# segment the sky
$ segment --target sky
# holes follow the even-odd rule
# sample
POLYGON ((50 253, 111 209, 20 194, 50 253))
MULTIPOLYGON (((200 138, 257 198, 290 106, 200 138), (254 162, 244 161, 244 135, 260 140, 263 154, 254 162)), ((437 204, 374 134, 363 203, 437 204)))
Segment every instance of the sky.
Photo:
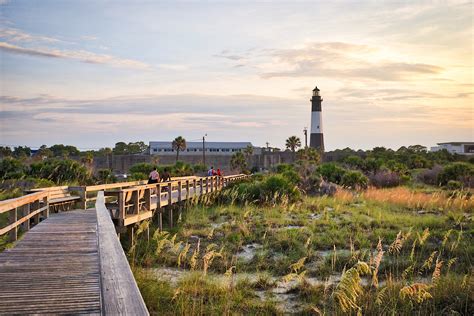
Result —
POLYGON ((270 145, 283 148, 287 137, 295 135, 304 140, 303 129, 310 126, 312 89, 317 85, 323 98, 322 112, 326 150, 341 148, 368 149, 378 146, 397 148, 403 145, 421 144, 429 147, 441 142, 474 140, 473 1, 152 1, 44 0, 38 1, 0 0, 0 144, 5 145, 25 145, 33 147, 63 143, 86 149, 112 147, 117 141, 160 141, 182 136, 189 141, 200 140, 205 133, 208 141, 249 141, 258 146, 270 145))

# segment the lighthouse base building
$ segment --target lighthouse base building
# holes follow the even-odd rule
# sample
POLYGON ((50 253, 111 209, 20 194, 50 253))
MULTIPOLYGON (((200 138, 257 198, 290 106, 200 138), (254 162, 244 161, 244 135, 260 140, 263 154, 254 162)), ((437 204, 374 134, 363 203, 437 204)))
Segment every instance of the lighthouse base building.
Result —
POLYGON ((318 150, 324 153, 324 142, 322 120, 322 110, 321 105, 323 100, 320 95, 320 91, 316 86, 313 90, 313 95, 311 101, 310 99, 312 105, 311 124, 310 147, 318 150))

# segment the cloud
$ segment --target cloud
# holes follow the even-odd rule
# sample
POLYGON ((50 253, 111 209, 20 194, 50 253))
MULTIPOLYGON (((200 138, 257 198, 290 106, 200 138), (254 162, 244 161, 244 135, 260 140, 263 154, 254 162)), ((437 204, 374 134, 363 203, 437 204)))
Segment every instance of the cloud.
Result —
POLYGON ((0 50, 14 54, 42 57, 64 59, 70 59, 92 64, 102 64, 109 65, 114 67, 136 69, 143 70, 150 69, 151 66, 142 62, 130 59, 125 59, 105 54, 99 54, 83 50, 64 50, 45 48, 26 48, 4 42, 0 42, 0 50))
POLYGON ((266 79, 277 77, 307 77, 350 78, 354 78, 374 80, 390 81, 411 80, 413 76, 428 75, 436 75, 442 72, 444 68, 434 65, 415 62, 408 62, 400 60, 388 59, 377 48, 366 45, 362 45, 339 42, 323 42, 308 44, 301 48, 289 49, 271 50, 269 57, 273 59, 273 62, 261 65, 262 72, 261 77, 266 79))
POLYGON ((0 38, 13 42, 48 42, 46 43, 60 42, 60 40, 52 37, 37 35, 29 34, 17 29, 13 28, 2 28, 4 29, 0 29, 0 38))
POLYGON ((213 57, 222 58, 227 59, 233 61, 237 61, 242 60, 246 58, 246 56, 242 55, 235 54, 231 54, 229 50, 224 50, 217 54, 213 55, 213 57))
POLYGON ((99 39, 98 37, 89 35, 84 35, 80 37, 82 40, 91 41, 95 41, 99 39))

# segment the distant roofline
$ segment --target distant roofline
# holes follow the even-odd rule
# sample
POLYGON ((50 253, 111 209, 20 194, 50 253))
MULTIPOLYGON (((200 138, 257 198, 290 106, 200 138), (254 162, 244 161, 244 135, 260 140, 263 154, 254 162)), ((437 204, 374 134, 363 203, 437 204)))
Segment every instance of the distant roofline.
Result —
POLYGON ((465 144, 470 145, 474 145, 474 142, 444 142, 440 143, 437 143, 437 145, 447 145, 445 144, 458 145, 465 144))

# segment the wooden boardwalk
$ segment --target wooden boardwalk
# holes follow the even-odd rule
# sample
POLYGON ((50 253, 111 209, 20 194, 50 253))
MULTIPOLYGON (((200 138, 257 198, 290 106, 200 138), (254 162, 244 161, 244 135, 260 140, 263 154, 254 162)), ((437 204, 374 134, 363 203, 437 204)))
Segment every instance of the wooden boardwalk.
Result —
POLYGON ((13 248, 0 253, 0 314, 29 314, 44 313, 67 314, 101 314, 100 266, 98 249, 97 224, 97 216, 94 210, 77 210, 63 213, 54 214, 40 224, 32 228, 13 248))
POLYGON ((69 315, 81 314, 104 315, 149 315, 117 235, 121 229, 129 227, 133 235, 133 226, 158 214, 161 230, 162 214, 166 206, 169 213, 170 227, 173 222, 173 207, 167 207, 204 194, 216 192, 229 183, 244 178, 245 174, 236 176, 199 178, 191 177, 150 185, 137 182, 119 183, 85 187, 49 188, 31 193, 22 197, 0 202, 0 214, 9 213, 9 225, 0 229, 0 236, 8 234, 11 240, 16 242, 13 248, 0 252, 0 315, 50 314, 69 315), (64 199, 74 202, 79 202, 80 208, 87 208, 88 202, 95 201, 95 209, 76 210, 53 214, 53 206, 64 199), (23 239, 16 241, 21 231, 25 232, 23 239), (69 195, 79 190, 79 195, 69 195), (65 196, 58 199, 58 193, 65 196))

